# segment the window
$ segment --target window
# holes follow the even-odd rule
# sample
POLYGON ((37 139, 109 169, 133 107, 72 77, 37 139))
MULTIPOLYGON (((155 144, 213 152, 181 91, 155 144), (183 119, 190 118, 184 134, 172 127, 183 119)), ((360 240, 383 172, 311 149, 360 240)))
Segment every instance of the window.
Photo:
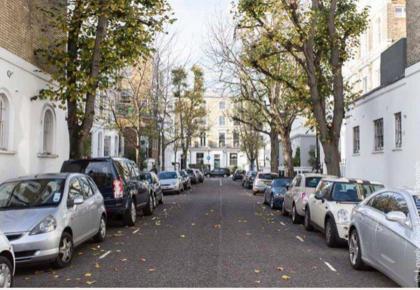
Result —
POLYGON ((233 147, 238 148, 239 146, 239 132, 235 130, 233 133, 233 147))
POLYGON ((220 156, 219 154, 215 154, 214 157, 214 168, 220 168, 220 156))
POLYGON ((382 151, 384 147, 384 139, 383 130, 384 132, 383 123, 383 118, 374 121, 374 150, 377 151, 382 151))
POLYGON ((111 137, 109 136, 105 136, 104 143, 104 156, 106 157, 110 156, 111 152, 111 137))
POLYGON ((401 194, 392 192, 386 192, 381 194, 380 194, 371 199, 368 203, 368 205, 386 214, 392 211, 400 211, 406 214, 406 216, 409 212, 407 201, 405 199, 401 194))
POLYGON ((219 133, 219 147, 224 147, 225 145, 225 133, 219 133))
POLYGON ((98 134, 97 151, 97 155, 98 157, 102 157, 102 151, 103 137, 102 132, 99 132, 98 134))
POLYGON ((201 147, 205 147, 206 145, 206 134, 205 132, 201 132, 200 135, 200 145, 201 147))
POLYGON ((8 103, 6 97, 2 94, 0 94, 0 150, 7 150, 8 148, 8 114, 9 110, 8 103))
POLYGON ((220 110, 224 110, 225 108, 225 103, 226 102, 223 101, 219 102, 219 108, 220 110))
POLYGON ((360 152, 360 128, 361 127, 357 126, 353 128, 353 153, 356 154, 360 152))
POLYGON ((114 156, 118 156, 119 154, 119 138, 120 137, 116 136, 114 138, 114 156))
POLYGON ((70 181, 69 186, 68 199, 70 200, 74 200, 77 198, 83 197, 81 185, 79 179, 76 177, 70 181))
POLYGON ((237 166, 238 162, 238 157, 237 153, 230 153, 230 161, 229 159, 230 166, 237 166))
POLYGON ((196 163, 198 164, 202 164, 200 165, 204 164, 204 153, 196 153, 196 163))
POLYGON ((225 117, 223 116, 219 116, 219 126, 225 126, 225 117))
POLYGON ((44 113, 43 124, 43 142, 42 153, 45 154, 52 154, 53 152, 54 140, 54 116, 52 110, 49 108, 47 108, 44 113))
POLYGON ((368 90, 368 77, 366 76, 364 77, 363 78, 363 91, 365 94, 368 90))
POLYGON ((399 6, 395 7, 395 17, 400 18, 405 18, 406 16, 406 8, 403 6, 399 6))
POLYGON ((402 146, 402 125, 401 112, 394 114, 395 120, 395 147, 397 148, 401 148, 402 146))
POLYGON ((85 200, 89 198, 94 194, 90 184, 89 184, 88 180, 84 177, 80 177, 79 180, 81 187, 83 196, 85 200))

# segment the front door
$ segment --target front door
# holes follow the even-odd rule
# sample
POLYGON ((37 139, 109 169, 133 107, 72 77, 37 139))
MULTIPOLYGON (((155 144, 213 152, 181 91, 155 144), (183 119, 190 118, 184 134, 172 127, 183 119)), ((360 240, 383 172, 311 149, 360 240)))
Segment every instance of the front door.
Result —
MULTIPOLYGON (((68 209, 70 214, 70 222, 73 233, 73 238, 75 245, 82 241, 87 237, 90 225, 88 223, 90 218, 89 214, 89 209, 87 204, 88 203, 84 202, 74 206, 68 209)), ((73 177, 69 183, 69 187, 68 200, 84 199, 81 182, 78 177, 73 177)))
POLYGON ((215 154, 214 157, 214 168, 220 168, 220 154, 215 154))

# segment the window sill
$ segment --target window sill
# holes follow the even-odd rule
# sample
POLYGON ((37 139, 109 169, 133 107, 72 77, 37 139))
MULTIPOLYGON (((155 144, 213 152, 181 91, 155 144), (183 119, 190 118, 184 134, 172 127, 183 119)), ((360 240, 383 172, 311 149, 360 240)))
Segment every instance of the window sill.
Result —
POLYGON ((401 148, 396 148, 392 149, 393 152, 397 152, 402 151, 404 150, 401 148))
POLYGON ((55 159, 59 157, 57 154, 50 154, 42 153, 38 153, 37 157, 40 158, 51 159, 55 159))
POLYGON ((353 157, 357 157, 360 156, 360 153, 353 153, 352 155, 353 157))
POLYGON ((376 150, 378 151, 373 151, 372 154, 384 154, 384 150, 376 150))
POLYGON ((0 150, 0 155, 15 155, 16 153, 16 151, 6 150, 0 150))

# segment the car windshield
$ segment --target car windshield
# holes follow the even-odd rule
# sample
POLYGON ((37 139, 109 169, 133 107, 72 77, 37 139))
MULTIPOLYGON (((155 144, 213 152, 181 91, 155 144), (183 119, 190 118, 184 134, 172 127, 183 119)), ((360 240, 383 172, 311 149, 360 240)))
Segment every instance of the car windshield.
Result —
POLYGON ((277 175, 269 173, 260 173, 258 177, 260 179, 268 180, 272 180, 278 177, 277 175))
POLYGON ((62 198, 65 180, 66 179, 35 179, 33 180, 26 180, 7 182, 0 185, 0 209, 32 208, 37 207, 44 207, 57 206, 60 202, 62 198))
POLYGON ((288 179, 275 179, 272 184, 273 187, 286 187, 290 182, 290 180, 288 179))
POLYGON ((370 196, 373 193, 384 188, 384 186, 379 184, 364 184, 362 186, 365 196, 366 197, 370 196))
POLYGON ((152 180, 151 175, 149 174, 140 174, 140 180, 151 182, 152 180))
POLYGON ((319 182, 321 179, 321 177, 306 177, 305 182, 305 186, 308 188, 316 188, 318 186, 319 182))
POLYGON ((160 177, 158 178, 162 180, 169 179, 176 179, 177 177, 177 176, 176 172, 161 172, 162 173, 159 173, 158 177, 160 177))
POLYGON ((367 195, 367 194, 366 190, 364 186, 359 186, 359 184, 355 183, 346 183, 342 182, 344 183, 336 183, 334 187, 332 195, 332 199, 335 201, 342 202, 359 202, 363 200, 367 195))

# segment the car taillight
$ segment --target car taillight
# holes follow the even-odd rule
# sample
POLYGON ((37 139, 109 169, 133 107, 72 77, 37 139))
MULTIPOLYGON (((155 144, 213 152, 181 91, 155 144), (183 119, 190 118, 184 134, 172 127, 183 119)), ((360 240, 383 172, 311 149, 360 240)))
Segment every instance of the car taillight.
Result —
POLYGON ((124 193, 124 188, 122 179, 121 178, 113 181, 113 188, 114 198, 119 199, 117 198, 122 198, 124 193))

